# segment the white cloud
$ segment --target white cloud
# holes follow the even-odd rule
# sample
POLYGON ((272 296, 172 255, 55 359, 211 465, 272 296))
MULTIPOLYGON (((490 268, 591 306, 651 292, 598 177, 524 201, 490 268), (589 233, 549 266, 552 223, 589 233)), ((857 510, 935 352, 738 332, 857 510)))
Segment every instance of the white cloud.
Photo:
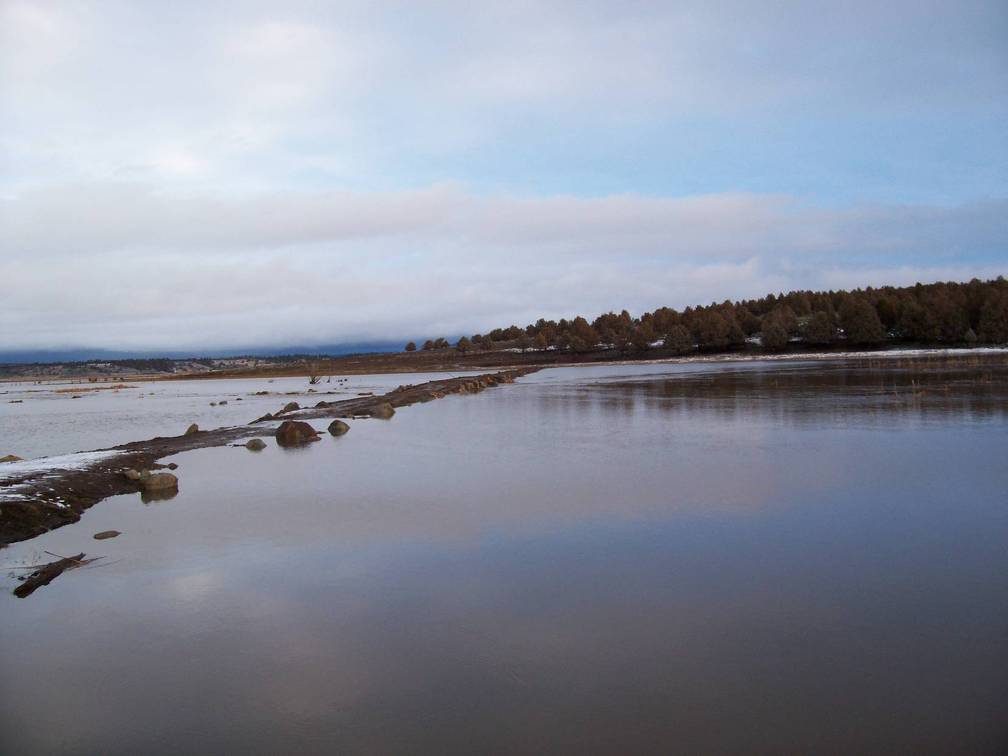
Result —
POLYGON ((476 331, 508 323, 628 307, 636 311, 667 304, 681 306, 799 287, 836 287, 995 275, 1005 271, 997 264, 959 262, 962 248, 978 254, 1002 249, 1007 237, 1008 202, 951 208, 901 207, 832 210, 809 206, 787 197, 734 194, 679 198, 623 196, 597 198, 476 196, 455 185, 392 193, 287 193, 239 198, 157 193, 141 185, 78 185, 30 192, 0 202, 0 293, 6 346, 81 344, 142 348, 299 343, 476 331))
POLYGON ((947 127, 986 123, 1003 111, 1008 80, 1003 3, 852 2, 830 6, 750 1, 614 4, 610 2, 414 3, 66 3, 0 0, 0 330, 5 348, 78 344, 143 347, 316 341, 480 330, 514 320, 748 296, 790 287, 854 285, 1003 273, 1008 205, 976 187, 1002 186, 1003 158, 963 152, 962 127, 943 143, 947 127), (835 154, 830 138, 858 126, 867 149, 880 140, 881 126, 911 125, 885 144, 931 139, 901 158, 913 166, 939 151, 953 168, 949 201, 909 205, 829 201, 829 170, 864 161, 868 178, 886 186, 896 169, 871 155, 835 154), (751 176, 731 164, 740 155, 768 168, 762 192, 742 191, 751 176), (801 157, 817 191, 793 191, 789 161, 801 157), (814 138, 793 154, 785 148, 797 120, 814 138), (735 143, 704 141, 708 129, 735 143))

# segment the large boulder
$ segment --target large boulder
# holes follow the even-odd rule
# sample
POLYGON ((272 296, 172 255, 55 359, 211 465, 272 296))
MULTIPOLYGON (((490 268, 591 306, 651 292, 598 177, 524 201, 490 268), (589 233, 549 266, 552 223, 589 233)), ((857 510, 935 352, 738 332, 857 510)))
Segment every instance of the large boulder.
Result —
POLYGON ((278 444, 284 447, 299 446, 310 442, 319 440, 318 432, 308 423, 300 421, 284 421, 279 427, 276 432, 276 439, 278 444))
POLYGON ((146 470, 140 473, 140 484, 145 491, 164 491, 177 490, 178 486, 178 479, 174 474, 167 472, 151 472, 146 470))
POLYGON ((199 432, 199 428, 197 424, 193 423, 186 430, 184 435, 191 435, 199 432))
POLYGON ((246 442, 245 445, 246 448, 253 451, 260 451, 266 448, 266 444, 262 439, 258 438, 253 438, 246 442))
POLYGON ((340 420, 334 420, 328 427, 328 432, 334 436, 342 436, 350 430, 350 426, 346 423, 340 420))
POLYGON ((391 404, 387 402, 384 402, 370 407, 367 412, 371 417, 381 419, 390 419, 395 414, 395 410, 391 404))
POLYGON ((9 454, 2 457, 0 457, 0 463, 7 463, 12 462, 23 461, 23 458, 13 454, 9 454))

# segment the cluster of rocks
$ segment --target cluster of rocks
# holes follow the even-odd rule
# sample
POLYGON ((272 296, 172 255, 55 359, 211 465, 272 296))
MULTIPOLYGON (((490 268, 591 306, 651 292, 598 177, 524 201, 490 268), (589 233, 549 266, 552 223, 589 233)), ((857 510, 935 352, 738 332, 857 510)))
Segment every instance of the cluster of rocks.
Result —
MULTIPOLYGON (((276 431, 275 436, 278 445, 285 448, 302 446, 309 443, 320 440, 320 432, 306 422, 289 420, 281 423, 276 431)), ((334 420, 328 427, 328 432, 334 436, 342 436, 350 430, 350 425, 340 420, 334 420)), ((261 438, 253 438, 242 444, 237 444, 253 451, 263 451, 267 445, 261 438)))

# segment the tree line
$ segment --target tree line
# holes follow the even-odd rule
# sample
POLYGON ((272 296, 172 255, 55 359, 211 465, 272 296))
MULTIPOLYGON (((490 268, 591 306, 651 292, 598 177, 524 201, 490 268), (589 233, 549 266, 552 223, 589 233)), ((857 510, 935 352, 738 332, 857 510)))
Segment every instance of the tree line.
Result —
MULTIPOLYGON (((749 300, 720 302, 677 310, 666 306, 633 318, 628 311, 604 313, 590 321, 582 316, 556 321, 541 318, 523 328, 513 325, 458 339, 453 346, 445 337, 425 340, 420 349, 427 351, 453 348, 460 352, 506 348, 526 350, 555 350, 579 353, 613 349, 623 354, 659 349, 676 355, 737 350, 751 345, 773 352, 796 346, 828 347, 839 344, 868 347, 891 343, 937 345, 1008 344, 1008 282, 1001 276, 988 282, 974 279, 966 283, 943 282, 902 287, 865 288, 848 291, 793 291, 749 300)), ((406 351, 414 351, 418 346, 410 341, 406 351)))

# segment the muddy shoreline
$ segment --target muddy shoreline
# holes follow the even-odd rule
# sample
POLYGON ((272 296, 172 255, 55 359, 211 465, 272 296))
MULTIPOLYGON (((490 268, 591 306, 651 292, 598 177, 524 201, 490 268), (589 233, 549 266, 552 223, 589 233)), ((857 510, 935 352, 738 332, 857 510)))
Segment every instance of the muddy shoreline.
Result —
POLYGON ((578 367, 596 365, 664 364, 808 360, 889 359, 910 356, 919 357, 954 358, 1008 353, 1008 346, 968 347, 890 346, 873 349, 854 349, 839 345, 832 348, 797 348, 771 353, 750 349, 678 356, 659 349, 637 354, 621 354, 611 351, 578 354, 566 352, 529 352, 525 354, 493 352, 460 354, 452 350, 439 352, 381 353, 323 358, 310 364, 301 362, 249 369, 215 369, 207 372, 118 374, 97 377, 98 386, 93 386, 89 378, 82 376, 45 377, 12 375, 0 377, 0 385, 31 382, 44 386, 61 385, 68 394, 116 388, 107 384, 129 387, 139 382, 306 377, 312 374, 327 376, 392 375, 411 373, 444 373, 486 371, 536 370, 558 367, 578 367))
POLYGON ((401 386, 385 395, 365 396, 331 402, 319 401, 315 406, 283 412, 278 406, 277 412, 244 425, 219 428, 182 435, 137 441, 94 451, 95 459, 77 469, 30 467, 19 475, 17 468, 0 471, 7 473, 0 481, 0 546, 32 538, 55 528, 78 521, 84 511, 109 496, 142 491, 140 483, 124 476, 124 469, 155 470, 164 467, 158 460, 183 452, 204 448, 224 446, 257 437, 274 437, 277 429, 270 423, 287 420, 335 419, 379 415, 381 406, 387 404, 397 408, 429 401, 453 394, 475 393, 494 386, 510 383, 520 377, 536 371, 537 367, 528 366, 473 376, 445 378, 415 385, 401 386))

